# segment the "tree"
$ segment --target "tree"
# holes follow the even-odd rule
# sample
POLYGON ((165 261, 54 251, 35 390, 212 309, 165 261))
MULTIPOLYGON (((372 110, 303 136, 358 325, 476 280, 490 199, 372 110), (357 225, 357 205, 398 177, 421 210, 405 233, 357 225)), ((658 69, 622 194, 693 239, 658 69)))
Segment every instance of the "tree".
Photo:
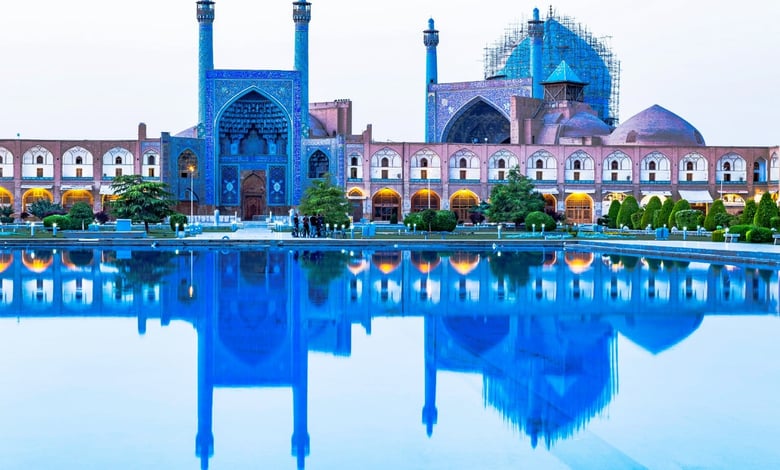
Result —
POLYGON ((753 224, 755 216, 757 209, 757 204, 753 198, 748 198, 745 204, 744 209, 740 217, 739 223, 742 224, 749 225, 753 224))
POLYGON ((661 228, 665 225, 667 225, 675 204, 671 197, 664 200, 660 210, 656 215, 653 220, 653 228, 661 228))
POLYGON ((723 215, 727 213, 722 199, 718 199, 713 202, 711 207, 704 220, 703 226, 705 230, 710 231, 715 230, 718 225, 723 225, 719 222, 723 220, 723 215))
POLYGON ((625 198, 621 206, 617 219, 617 227, 621 227, 625 226, 631 228, 633 227, 631 219, 631 216, 635 213, 639 211, 639 206, 637 201, 635 197, 630 195, 625 198))
POLYGON ((91 206, 85 202, 76 202, 71 208, 68 213, 68 217, 70 220, 70 227, 77 230, 79 229, 83 230, 94 221, 94 214, 91 206))
POLYGON ((526 231, 528 231, 529 225, 535 226, 537 230, 542 231, 542 227, 547 231, 552 231, 556 229, 556 223, 552 216, 546 213, 539 211, 535 211, 528 214, 525 219, 526 223, 526 231))
POLYGON ((669 216, 669 219, 664 223, 667 223, 669 228, 676 226, 676 222, 675 215, 677 211, 684 210, 689 210, 691 209, 690 205, 687 200, 681 199, 675 203, 673 208, 669 216))
POLYGON ((60 204, 53 203, 47 199, 38 199, 29 205, 28 212, 40 220, 43 220, 46 216, 53 215, 64 215, 65 211, 60 204))
POLYGON ((490 198, 490 206, 488 210, 488 217, 491 222, 514 222, 517 228, 524 221, 526 216, 531 212, 544 210, 545 203, 542 195, 534 191, 532 180, 521 174, 516 167, 509 170, 507 184, 498 184, 492 188, 490 198))
POLYGON ((617 200, 613 200, 610 204, 608 215, 608 227, 613 229, 618 227, 617 222, 618 215, 621 207, 621 202, 617 200))
POLYGON ((13 223, 15 219, 13 218, 14 211, 13 207, 9 205, 0 206, 0 223, 13 223))
POLYGON ((770 192, 764 192, 761 196, 753 222, 754 225, 760 227, 771 228, 771 218, 777 216, 778 216, 778 208, 776 203, 772 199, 770 192))
POLYGON ((640 223, 640 229, 644 229, 648 226, 652 227, 654 218, 657 211, 661 210, 662 206, 661 201, 659 197, 654 195, 650 199, 647 204, 640 223))
POLYGON ((173 213, 172 208, 176 202, 172 199, 172 195, 167 189, 167 184, 158 182, 145 182, 140 175, 124 175, 115 177, 111 185, 112 190, 117 197, 111 204, 111 210, 115 217, 119 218, 130 219, 135 223, 144 222, 145 231, 149 233, 149 223, 159 223, 166 217, 173 213))
POLYGON ((333 227, 343 225, 347 228, 350 224, 348 214, 350 210, 350 205, 343 189, 333 184, 329 174, 325 174, 323 179, 313 181, 311 185, 305 191, 299 207, 300 212, 305 215, 314 215, 323 214, 324 223, 333 225, 333 227))

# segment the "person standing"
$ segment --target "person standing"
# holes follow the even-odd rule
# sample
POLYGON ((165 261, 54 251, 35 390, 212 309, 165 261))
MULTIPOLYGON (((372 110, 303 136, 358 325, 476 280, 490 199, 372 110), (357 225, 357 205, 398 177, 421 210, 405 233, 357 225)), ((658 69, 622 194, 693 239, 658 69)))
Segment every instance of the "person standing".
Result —
POLYGON ((304 215, 303 220, 303 236, 304 238, 308 238, 310 233, 310 221, 308 215, 304 215))

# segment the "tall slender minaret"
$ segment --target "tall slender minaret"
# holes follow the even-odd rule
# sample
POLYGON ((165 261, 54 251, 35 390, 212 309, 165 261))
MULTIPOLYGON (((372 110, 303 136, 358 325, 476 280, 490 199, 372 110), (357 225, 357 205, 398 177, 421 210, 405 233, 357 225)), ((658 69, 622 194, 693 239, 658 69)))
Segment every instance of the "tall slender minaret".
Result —
POLYGON ((430 85, 437 83, 437 46, 439 42, 439 31, 434 28, 434 21, 431 17, 428 21, 428 29, 423 31, 424 35, 424 44, 426 48, 426 89, 425 130, 426 134, 425 139, 426 142, 433 142, 433 126, 428 124, 432 113, 435 109, 434 97, 429 93, 430 85))
POLYGON ((214 4, 213 0, 197 0, 197 18, 199 25, 199 58, 198 83, 199 87, 198 94, 198 129, 202 130, 206 120, 206 73, 214 68, 213 53, 213 22, 215 17, 214 4))
POLYGON ((309 91, 308 68, 308 27, 311 17, 311 3, 304 1, 296 1, 292 3, 293 5, 293 18, 295 25, 295 62, 294 66, 295 70, 300 72, 301 78, 301 131, 303 137, 308 137, 309 127, 309 91))
POLYGON ((541 82, 547 77, 542 77, 542 50, 544 34, 544 21, 540 20, 539 8, 534 8, 533 13, 533 20, 528 21, 529 35, 531 39, 530 56, 530 73, 532 80, 532 98, 543 99, 543 87, 541 82))

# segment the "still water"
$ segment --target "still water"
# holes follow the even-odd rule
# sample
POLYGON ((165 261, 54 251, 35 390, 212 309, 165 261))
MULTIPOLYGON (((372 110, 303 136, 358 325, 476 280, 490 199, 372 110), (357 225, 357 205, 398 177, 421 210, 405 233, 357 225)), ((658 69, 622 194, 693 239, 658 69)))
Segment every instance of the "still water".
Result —
POLYGON ((583 469, 778 468, 780 419, 780 280, 776 269, 566 251, 301 251, 274 248, 257 251, 73 250, 7 250, 0 252, 0 464, 2 469, 297 469, 583 469))

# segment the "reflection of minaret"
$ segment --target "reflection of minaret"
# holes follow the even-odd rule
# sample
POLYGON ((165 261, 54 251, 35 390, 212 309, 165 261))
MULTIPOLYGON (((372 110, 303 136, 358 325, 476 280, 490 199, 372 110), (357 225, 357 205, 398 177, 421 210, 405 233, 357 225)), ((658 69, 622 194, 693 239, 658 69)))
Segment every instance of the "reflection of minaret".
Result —
MULTIPOLYGON (((307 427, 308 359, 307 333, 303 331, 304 328, 302 303, 299 292, 298 296, 291 296, 292 301, 288 303, 288 308, 292 309, 291 315, 292 321, 292 339, 293 399, 294 427, 291 442, 292 447, 291 452, 297 459, 297 468, 302 470, 305 466, 305 457, 309 455, 310 447, 310 438, 307 427)), ((292 253, 288 257, 288 286, 302 286, 301 273, 300 268, 293 270, 292 253)))
POLYGON ((424 341, 425 363, 425 403, 422 412, 422 421, 426 426, 426 432, 429 437, 432 435, 433 427, 437 422, 437 411, 435 403, 436 397, 436 327, 437 321, 432 314, 426 313, 424 321, 424 341))
POLYGON ((199 0, 197 3, 197 18, 199 25, 199 67, 198 122, 199 127, 205 125, 206 117, 206 73, 214 69, 213 56, 213 22, 215 17, 214 2, 210 0, 199 0))
POLYGON ((300 73, 301 79, 301 128, 303 137, 307 138, 309 129, 309 75, 308 70, 309 66, 308 55, 308 29, 311 16, 311 3, 304 1, 295 1, 293 4, 293 18, 295 25, 295 50, 294 69, 300 73))
MULTIPOLYGON (((210 308, 202 308, 195 317, 195 325, 198 336, 198 432, 196 438, 196 455, 201 461, 201 469, 207 469, 209 460, 214 451, 214 439, 212 431, 213 415, 214 348, 213 339, 214 333, 213 316, 210 308)), ((194 288, 194 281, 190 277, 190 293, 194 288)), ((217 280, 215 275, 211 286, 217 285, 217 280)), ((216 274, 219 270, 211 269, 212 273, 216 274)))

